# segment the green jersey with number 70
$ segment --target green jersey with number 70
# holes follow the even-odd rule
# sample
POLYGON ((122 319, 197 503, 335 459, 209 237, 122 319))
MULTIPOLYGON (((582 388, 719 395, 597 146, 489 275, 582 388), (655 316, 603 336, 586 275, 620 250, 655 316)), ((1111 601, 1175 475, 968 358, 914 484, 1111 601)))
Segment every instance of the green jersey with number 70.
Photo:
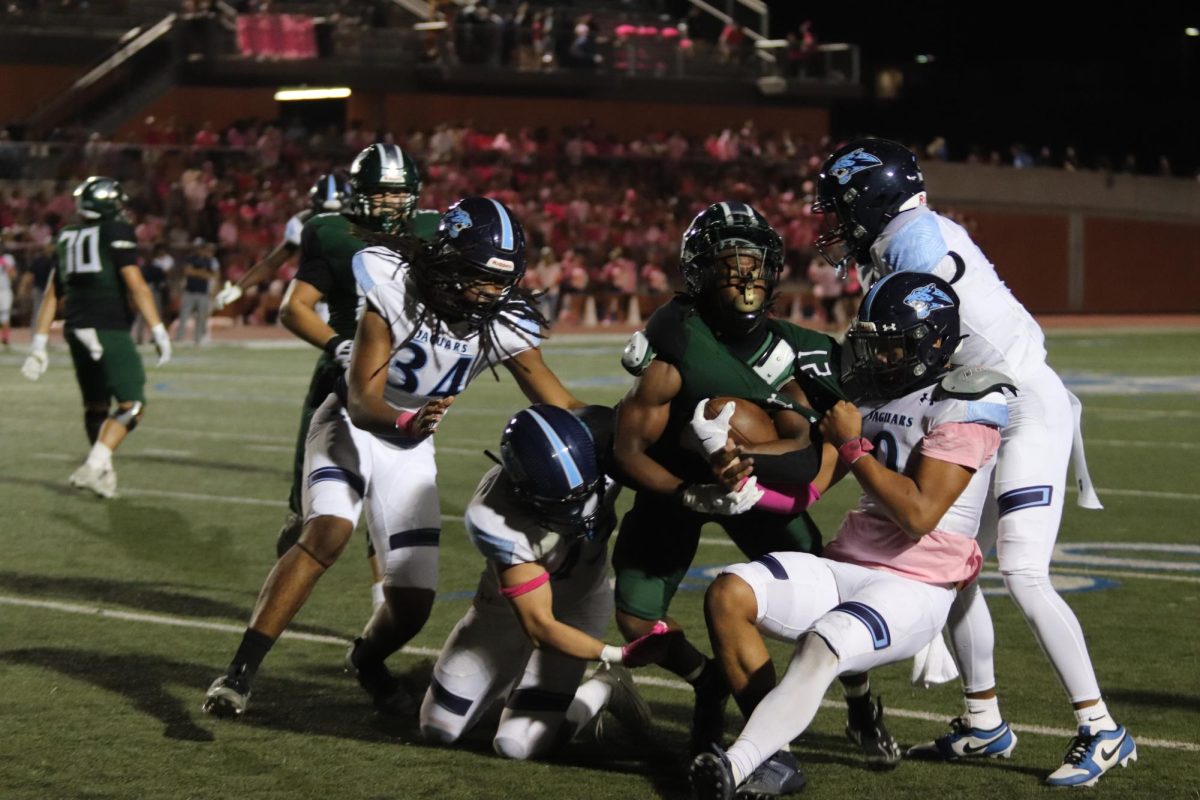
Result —
POLYGON ((137 245, 133 227, 126 221, 118 219, 70 225, 63 228, 56 241, 57 266, 55 273, 56 291, 65 298, 66 326, 76 329, 93 328, 115 330, 129 330, 134 316, 128 299, 126 286, 120 272, 123 267, 138 264, 137 245))

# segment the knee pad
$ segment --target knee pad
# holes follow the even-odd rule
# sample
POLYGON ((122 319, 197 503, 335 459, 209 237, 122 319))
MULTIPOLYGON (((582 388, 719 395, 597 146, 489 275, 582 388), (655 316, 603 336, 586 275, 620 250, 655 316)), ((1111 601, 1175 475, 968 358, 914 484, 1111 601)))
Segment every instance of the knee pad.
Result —
POLYGON ((97 407, 85 406, 84 418, 85 422, 85 429, 90 443, 94 444, 98 438, 101 429, 104 423, 109 418, 109 410, 107 406, 101 407, 97 407))
POLYGON ((136 428, 144 409, 144 404, 138 401, 135 401, 127 407, 119 407, 111 413, 110 418, 124 426, 130 433, 136 428))

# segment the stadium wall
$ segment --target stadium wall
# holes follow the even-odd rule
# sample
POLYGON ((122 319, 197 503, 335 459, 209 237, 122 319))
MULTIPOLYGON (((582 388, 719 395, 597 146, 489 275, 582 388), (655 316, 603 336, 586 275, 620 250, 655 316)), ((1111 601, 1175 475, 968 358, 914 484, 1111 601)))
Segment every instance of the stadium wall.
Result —
POLYGON ((36 108, 57 95, 85 73, 86 66, 27 64, 18 65, 4 64, 0 66, 0 123, 24 119, 36 108))
MULTIPOLYGON (((392 93, 355 91, 346 103, 346 120, 361 120, 365 126, 399 130, 448 122, 472 121, 476 125, 495 129, 545 126, 554 131, 590 118, 599 130, 622 136, 642 135, 649 131, 676 129, 702 136, 725 127, 739 126, 747 119, 753 119, 761 130, 789 130, 816 141, 829 130, 829 110, 822 108, 774 107, 703 104, 675 104, 554 97, 520 97, 419 93, 392 93)), ((240 118, 255 117, 272 120, 280 111, 270 88, 184 87, 177 87, 150 105, 140 116, 175 117, 183 127, 197 126, 209 120, 220 129, 240 118)), ((130 120, 117 136, 126 135, 137 128, 139 120, 130 120)))

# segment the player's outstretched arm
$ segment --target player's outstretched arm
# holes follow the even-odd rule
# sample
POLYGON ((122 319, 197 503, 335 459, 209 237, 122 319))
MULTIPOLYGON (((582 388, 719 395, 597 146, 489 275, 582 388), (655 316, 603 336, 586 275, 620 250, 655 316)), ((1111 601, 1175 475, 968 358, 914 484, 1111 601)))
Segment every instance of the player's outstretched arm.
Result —
POLYGON ((924 456, 916 451, 909 460, 905 475, 889 469, 876 459, 867 455, 866 439, 861 439, 861 416, 857 408, 842 400, 828 412, 821 427, 828 441, 839 443, 839 454, 865 490, 869 492, 881 503, 888 514, 911 538, 918 539, 931 532, 969 483, 974 471, 966 467, 924 456))
POLYGON ((243 290, 257 285, 265 281, 272 280, 284 264, 297 253, 299 249, 295 244, 285 241, 275 248, 239 279, 235 285, 243 290))
POLYGON ((608 645, 585 632, 557 620, 553 613, 553 597, 548 574, 542 565, 537 563, 524 563, 505 567, 494 565, 499 571, 502 593, 509 601, 523 629, 535 647, 552 649, 569 657, 635 667, 657 662, 665 653, 669 633, 665 623, 661 623, 648 635, 623 646, 608 645))
POLYGON ((587 404, 578 399, 565 387, 557 376, 545 363, 540 348, 532 347, 502 362, 508 368, 524 394, 532 403, 544 403, 567 409, 581 408, 587 404))

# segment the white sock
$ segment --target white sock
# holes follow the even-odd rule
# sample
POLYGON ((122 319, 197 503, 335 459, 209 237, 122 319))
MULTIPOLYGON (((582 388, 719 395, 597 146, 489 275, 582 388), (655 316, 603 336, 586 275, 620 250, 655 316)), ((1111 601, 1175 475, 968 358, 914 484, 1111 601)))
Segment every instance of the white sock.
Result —
POLYGON ((777 686, 758 704, 737 741, 727 752, 736 783, 740 784, 761 764, 777 751, 784 748, 810 725, 817 712, 826 691, 838 674, 839 659, 819 637, 811 635, 802 641, 777 686))
POLYGON ((565 714, 566 719, 571 728, 573 736, 599 714, 607 705, 612 693, 612 687, 607 682, 591 679, 579 686, 565 714))
POLYGON ((981 730, 992 730, 1001 725, 1003 721, 999 711, 998 698, 994 697, 989 699, 978 699, 965 697, 968 721, 971 727, 981 730))
POLYGON ((101 442, 97 441, 93 446, 86 460, 87 465, 103 471, 111 468, 112 464, 112 450, 101 442))
POLYGON ((1094 732, 1116 730, 1118 726, 1109 713, 1103 700, 1099 700, 1096 704, 1074 710, 1079 727, 1088 726, 1094 732))
POLYGON ((377 581, 371 585, 371 594, 373 610, 376 610, 385 603, 384 587, 382 581, 377 581))

